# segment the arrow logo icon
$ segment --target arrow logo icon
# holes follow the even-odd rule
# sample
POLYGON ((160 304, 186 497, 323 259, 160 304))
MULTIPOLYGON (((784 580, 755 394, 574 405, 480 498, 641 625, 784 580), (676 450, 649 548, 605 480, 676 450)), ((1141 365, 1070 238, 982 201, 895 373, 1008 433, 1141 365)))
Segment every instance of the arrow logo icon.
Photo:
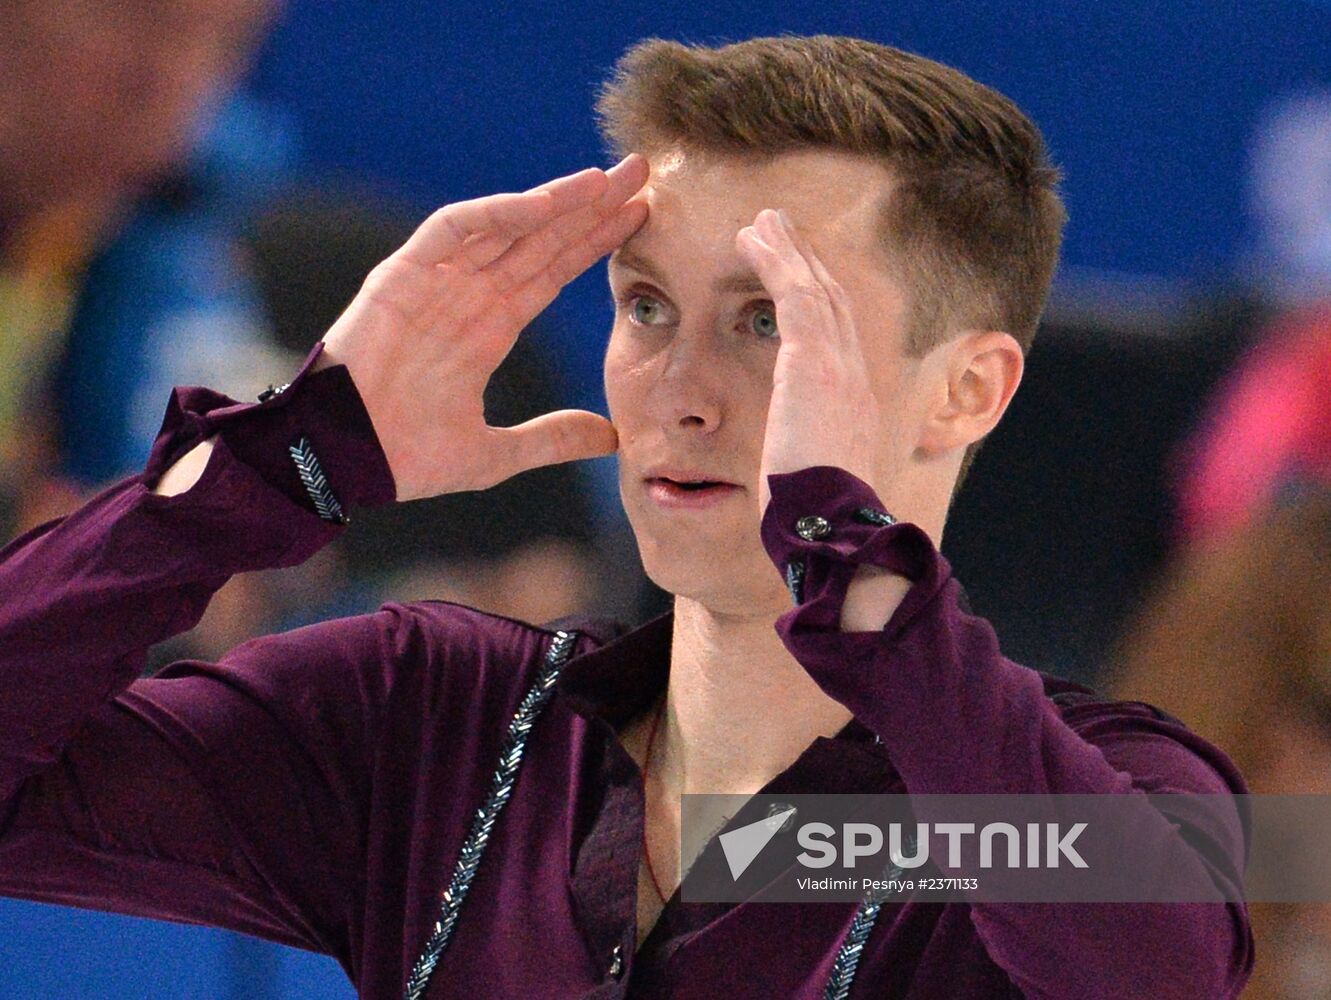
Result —
POLYGON ((792 807, 731 831, 721 834, 719 838, 733 879, 737 881, 743 873, 790 816, 797 811, 792 807))

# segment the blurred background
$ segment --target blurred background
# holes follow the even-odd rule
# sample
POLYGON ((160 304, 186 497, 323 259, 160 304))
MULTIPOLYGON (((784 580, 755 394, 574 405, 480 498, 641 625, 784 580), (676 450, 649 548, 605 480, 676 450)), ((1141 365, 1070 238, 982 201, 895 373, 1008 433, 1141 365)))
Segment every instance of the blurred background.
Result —
MULTIPOLYGON (((954 508, 944 545, 977 613, 992 619, 1011 659, 1159 704, 1232 751, 1256 790, 1315 790, 1331 769, 1331 639, 1316 547, 1331 459, 1331 143, 1331 3, 1299 0, 1210 3, 929 2, 717 5, 694 2, 464 5, 402 0, 8 0, 0 9, 0 536, 10 538, 143 467, 173 384, 206 384, 244 400, 287 378, 376 264, 434 207, 605 162, 590 114, 598 85, 623 48, 646 35, 713 43, 761 34, 822 32, 865 36, 952 64, 1010 96, 1039 123, 1063 172, 1070 218, 1062 270, 1020 394, 980 456, 954 508), (1280 739, 1263 739, 1257 704, 1282 726, 1280 739)), ((154 651, 154 667, 184 655, 214 658, 248 636, 400 600, 441 597, 540 622, 585 609, 636 622, 665 608, 664 597, 643 580, 607 461, 530 473, 495 491, 360 513, 342 542, 298 569, 233 579, 196 630, 154 651)), ((333 961, 213 931, 0 900, 0 997, 351 997, 333 961)), ((565 404, 603 409, 599 369, 611 310, 602 267, 578 280, 523 338, 486 400, 494 422, 511 423, 565 404)), ((1259 960, 1272 968, 1248 996, 1331 997, 1327 920, 1304 910, 1271 912, 1259 960)))

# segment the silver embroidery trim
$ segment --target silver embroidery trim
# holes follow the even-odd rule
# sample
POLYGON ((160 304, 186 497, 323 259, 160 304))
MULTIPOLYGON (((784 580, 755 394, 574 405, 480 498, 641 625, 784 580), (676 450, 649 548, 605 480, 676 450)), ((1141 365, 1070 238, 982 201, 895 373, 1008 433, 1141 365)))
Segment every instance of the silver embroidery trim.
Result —
POLYGON ((824 1000, 846 1000, 853 982, 864 945, 880 913, 882 905, 882 900, 866 900, 861 903, 845 939, 837 955, 823 995, 824 1000))
MULTIPOLYGON (((421 1000, 455 926, 461 906, 475 874, 495 821, 510 797, 532 725, 553 694, 553 685, 573 649, 578 634, 559 630, 551 642, 541 673, 522 701, 512 720, 486 802, 477 810, 471 829, 462 848, 449 885, 441 895, 441 906, 431 934, 408 979, 404 993, 405 1000, 421 1000)), ((883 899, 868 898, 862 902, 835 959, 824 993, 824 1000, 847 1000, 864 946, 881 912, 883 899)))
POLYGON ((786 578, 786 583, 794 604, 798 605, 802 603, 803 597, 803 586, 806 570, 804 562, 799 559, 794 559, 787 565, 786 578))
POLYGON ((570 656, 577 638, 577 632, 557 631, 547 651, 542 669, 533 685, 525 695, 510 724, 500 755, 500 763, 492 777, 488 797, 476 812, 468 835, 460 851, 450 883, 441 895, 441 905, 431 933, 420 956, 413 966, 404 991, 405 1000, 420 1000, 456 924, 460 907, 468 891, 497 818, 510 797, 532 725, 553 694, 554 682, 570 656))
MULTIPOLYGON (((846 1000, 855 977, 864 946, 879 916, 886 897, 884 892, 871 894, 860 903, 850 928, 837 954, 823 994, 823 1000, 846 1000)), ((898 879, 905 870, 899 865, 893 865, 884 876, 884 880, 898 879)), ((912 835, 903 849, 907 853, 914 853, 917 839, 912 835)))
POLYGON ((897 523, 895 518, 891 515, 885 512, 869 507, 864 507, 857 510, 856 515, 858 519, 865 522, 881 526, 890 526, 897 523))
POLYGON ((296 466, 298 474, 320 517, 327 521, 344 525, 349 523, 350 519, 333 493, 320 464, 307 437, 303 436, 288 449, 296 466))

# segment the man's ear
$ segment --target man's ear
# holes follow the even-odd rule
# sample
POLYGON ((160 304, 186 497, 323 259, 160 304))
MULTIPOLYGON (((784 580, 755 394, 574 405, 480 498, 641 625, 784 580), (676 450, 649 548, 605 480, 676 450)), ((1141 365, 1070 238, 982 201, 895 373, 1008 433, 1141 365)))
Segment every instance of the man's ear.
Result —
POLYGON ((942 360, 945 385, 940 386, 940 405, 928 416, 920 446, 924 451, 935 454, 970 445, 987 435, 999 422, 1019 385, 1024 369, 1024 357, 1020 346, 1010 334, 996 331, 963 334, 942 346, 946 356, 942 360))

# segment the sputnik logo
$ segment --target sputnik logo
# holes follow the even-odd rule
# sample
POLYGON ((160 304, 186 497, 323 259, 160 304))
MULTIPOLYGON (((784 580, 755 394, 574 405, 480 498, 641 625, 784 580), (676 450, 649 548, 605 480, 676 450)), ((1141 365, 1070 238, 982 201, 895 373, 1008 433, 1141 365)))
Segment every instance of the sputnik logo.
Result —
POLYGON ((771 839, 782 827, 788 818, 797 811, 793 806, 772 815, 720 835, 719 838, 733 879, 737 881, 771 839))

